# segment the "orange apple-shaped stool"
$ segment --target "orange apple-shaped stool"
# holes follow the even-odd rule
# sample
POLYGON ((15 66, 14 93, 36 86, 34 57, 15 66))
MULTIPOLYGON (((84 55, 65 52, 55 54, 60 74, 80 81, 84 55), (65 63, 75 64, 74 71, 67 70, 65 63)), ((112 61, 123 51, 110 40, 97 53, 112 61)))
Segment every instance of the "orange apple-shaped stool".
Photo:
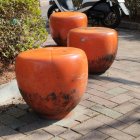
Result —
POLYGON ((19 54, 16 59, 16 76, 19 89, 24 99, 31 108, 36 112, 44 117, 51 119, 60 119, 64 117, 79 103, 81 98, 85 91, 87 83, 88 71, 88 64, 86 54, 81 49, 69 47, 51 47, 49 48, 42 48, 26 51, 19 54))
POLYGON ((89 73, 92 74, 101 74, 103 73, 110 67, 114 60, 117 52, 118 44, 118 36, 117 32, 113 29, 101 27, 88 27, 84 28, 79 28, 73 29, 69 32, 68 39, 68 46, 72 46, 84 50, 87 56, 88 60, 89 73))
POLYGON ((50 30, 53 40, 59 45, 63 46, 67 46, 67 35, 69 31, 70 30, 74 28, 81 27, 86 27, 87 25, 87 17, 84 13, 76 12, 55 12, 57 13, 53 13, 50 17, 50 30))

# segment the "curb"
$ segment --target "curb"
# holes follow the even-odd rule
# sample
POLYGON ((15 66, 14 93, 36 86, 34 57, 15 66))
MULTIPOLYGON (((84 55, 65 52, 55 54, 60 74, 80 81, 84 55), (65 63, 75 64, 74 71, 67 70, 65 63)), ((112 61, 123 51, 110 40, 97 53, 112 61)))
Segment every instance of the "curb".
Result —
POLYGON ((11 103, 12 101, 12 99, 17 99, 21 98, 21 94, 20 93, 17 85, 17 81, 16 80, 12 80, 11 82, 1 85, 0 86, 0 106, 2 103, 2 105, 7 103, 11 103))

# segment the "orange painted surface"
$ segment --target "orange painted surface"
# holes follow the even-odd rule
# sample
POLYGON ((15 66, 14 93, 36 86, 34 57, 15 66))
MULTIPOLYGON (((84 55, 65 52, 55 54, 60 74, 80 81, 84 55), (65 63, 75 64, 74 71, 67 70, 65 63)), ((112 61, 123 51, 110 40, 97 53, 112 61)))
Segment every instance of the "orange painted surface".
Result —
POLYGON ((70 30, 74 28, 81 27, 86 27, 87 25, 87 17, 84 13, 76 12, 55 12, 57 13, 53 13, 50 18, 50 30, 52 37, 54 40, 58 45, 67 46, 67 35, 69 31, 70 30))
POLYGON ((102 27, 88 27, 84 28, 79 28, 73 29, 69 32, 68 39, 68 46, 72 46, 84 50, 86 54, 88 59, 89 69, 89 73, 94 74, 99 74, 103 73, 110 67, 114 60, 117 52, 118 44, 118 36, 117 32, 113 29, 106 28, 102 27))
POLYGON ((54 119, 60 119, 66 116, 79 102, 85 91, 87 82, 88 74, 87 58, 85 54, 82 50, 76 48, 66 47, 52 47, 48 48, 44 48, 36 49, 24 52, 19 54, 16 60, 16 76, 19 88, 23 97, 29 106, 38 113, 47 118, 54 119))

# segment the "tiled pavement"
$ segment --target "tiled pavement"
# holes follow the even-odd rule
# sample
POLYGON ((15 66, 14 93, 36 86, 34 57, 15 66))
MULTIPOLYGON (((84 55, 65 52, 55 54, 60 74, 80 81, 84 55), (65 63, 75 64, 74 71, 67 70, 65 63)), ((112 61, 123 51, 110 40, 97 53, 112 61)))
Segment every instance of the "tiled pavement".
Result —
MULTIPOLYGON (((62 120, 58 121, 45 120, 39 117, 30 109, 28 107, 24 101, 20 97, 18 100, 13 98, 12 100, 13 104, 9 105, 7 103, 3 103, 0 107, 0 140, 6 139, 7 140, 60 140, 140 140, 140 32, 125 30, 119 30, 119 47, 117 56, 115 61, 109 70, 105 73, 101 75, 97 76, 93 75, 89 75, 88 85, 84 96, 78 106, 73 110, 73 114, 67 118, 62 120)), ((54 44, 50 36, 46 44, 49 45, 54 44)))

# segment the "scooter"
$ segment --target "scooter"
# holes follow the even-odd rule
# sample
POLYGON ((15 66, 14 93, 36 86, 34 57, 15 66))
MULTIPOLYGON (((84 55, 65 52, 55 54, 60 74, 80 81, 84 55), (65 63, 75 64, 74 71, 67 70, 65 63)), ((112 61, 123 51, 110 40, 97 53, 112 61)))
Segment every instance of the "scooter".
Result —
POLYGON ((129 15, 129 11, 126 7, 125 4, 125 0, 50 0, 49 2, 50 6, 47 13, 48 17, 49 18, 52 13, 55 12, 61 12, 65 11, 65 12, 69 11, 73 11, 82 12, 86 14, 88 18, 89 23, 92 25, 98 25, 107 27, 114 28, 118 27, 120 23, 122 15, 129 15))

